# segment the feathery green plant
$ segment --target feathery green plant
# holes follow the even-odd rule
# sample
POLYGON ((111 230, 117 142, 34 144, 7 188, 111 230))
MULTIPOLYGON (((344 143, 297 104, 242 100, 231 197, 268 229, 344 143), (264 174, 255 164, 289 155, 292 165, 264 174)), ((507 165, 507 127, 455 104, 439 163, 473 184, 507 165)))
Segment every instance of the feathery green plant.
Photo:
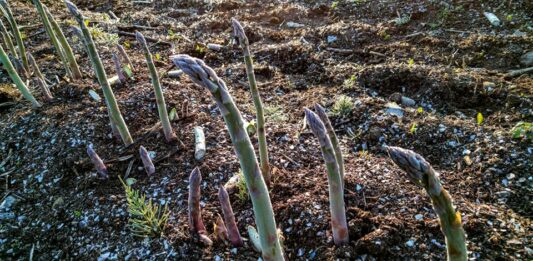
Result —
POLYGON ((326 164, 328 175, 328 183, 331 218, 331 223, 333 234, 333 238, 336 245, 340 245, 349 242, 349 237, 346 216, 342 178, 333 146, 324 124, 320 119, 320 117, 313 112, 305 108, 305 113, 308 124, 314 134, 318 138, 321 148, 324 160, 326 164))
POLYGON ((151 79, 155 94, 158 111, 166 140, 169 142, 176 140, 177 138, 172 129, 169 119, 165 101, 162 89, 160 84, 159 77, 157 70, 153 62, 152 56, 150 52, 146 41, 144 37, 140 32, 136 32, 136 39, 140 44, 144 52, 147 63, 150 73, 151 79))
POLYGON ((9 6, 7 0, 0 0, 0 8, 2 12, 6 18, 11 28, 11 30, 16 41, 18 48, 19 57, 22 61, 23 65, 27 72, 28 70, 29 72, 29 66, 27 58, 25 55, 26 51, 25 48, 20 31, 19 31, 17 23, 9 6))
MULTIPOLYGON (((72 49, 59 25, 54 18, 46 6, 42 5, 43 8, 50 23, 52 31, 55 34, 64 54, 67 61, 70 71, 72 74, 73 79, 77 80, 83 77, 78 65, 72 49)), ((40 0, 33 0, 38 1, 40 0)))
POLYGON ((331 113, 336 116, 340 116, 341 117, 346 116, 352 112, 354 108, 354 103, 352 98, 348 96, 344 95, 340 95, 336 100, 332 108, 332 109, 331 113))
POLYGON ((335 157, 338 165, 342 184, 344 188, 344 175, 345 171, 344 166, 344 162, 341 148, 340 147, 339 141, 336 134, 334 129, 326 113, 324 108, 319 104, 315 104, 314 108, 322 122, 324 123, 327 133, 329 137, 335 153, 335 157))
POLYGON ((392 160, 403 170, 407 173, 407 178, 418 186, 424 188, 430 197, 433 204, 433 207, 439 218, 442 231, 445 237, 447 252, 447 261, 467 261, 467 252, 465 240, 465 233, 462 227, 461 214, 457 211, 453 205, 452 199, 447 190, 443 188, 438 177, 438 174, 426 160, 420 155, 412 151, 397 147, 386 146, 385 148, 392 160))
POLYGON ((284 260, 284 254, 277 233, 275 219, 269 195, 268 189, 262 176, 254 150, 249 137, 244 127, 244 122, 240 112, 236 106, 223 80, 218 77, 212 68, 208 67, 202 60, 191 57, 187 55, 176 55, 171 57, 172 62, 181 69, 185 74, 189 75, 190 79, 197 84, 204 87, 209 90, 217 104, 226 124, 228 130, 236 153, 240 163, 252 201, 256 224, 259 232, 262 249, 262 255, 264 260, 272 260, 276 261, 284 260))
MULTIPOLYGON (((18 89, 23 94, 24 98, 31 102, 34 108, 41 107, 41 105, 34 97, 26 85, 20 77, 15 69, 12 64, 8 56, 5 52, 3 48, 3 47, 0 46, 0 60, 18 89)), ((22 55, 25 56, 25 54, 22 55)))
POLYGON ((131 216, 129 219, 129 226, 135 236, 143 237, 150 236, 156 237, 161 235, 162 232, 168 221, 170 213, 166 205, 162 208, 150 199, 146 203, 146 195, 142 195, 139 191, 132 188, 128 185, 119 177, 120 180, 124 187, 128 206, 128 211, 131 216))
POLYGON ((130 135, 129 131, 120 111, 117 101, 111 88, 107 80, 107 77, 104 68, 97 51, 95 44, 89 31, 84 22, 82 14, 74 4, 67 0, 64 0, 69 10, 80 26, 87 51, 91 60, 99 82, 102 88, 108 108, 108 113, 111 120, 111 124, 115 125, 122 139, 126 146, 132 144, 133 140, 130 135))
POLYGON ((2 38, 6 47, 15 58, 18 58, 18 55, 15 48, 10 36, 10 34, 7 29, 4 25, 1 19, 0 20, 0 33, 2 34, 2 38))
POLYGON ((251 96, 252 96, 256 112, 258 141, 259 145, 259 155, 262 174, 268 188, 271 179, 269 161, 268 150, 266 137, 265 120, 262 101, 258 90, 254 71, 253 62, 249 48, 249 42, 242 26, 234 17, 231 20, 234 31, 234 36, 237 42, 243 50, 244 62, 245 62, 247 75, 250 87, 251 96))

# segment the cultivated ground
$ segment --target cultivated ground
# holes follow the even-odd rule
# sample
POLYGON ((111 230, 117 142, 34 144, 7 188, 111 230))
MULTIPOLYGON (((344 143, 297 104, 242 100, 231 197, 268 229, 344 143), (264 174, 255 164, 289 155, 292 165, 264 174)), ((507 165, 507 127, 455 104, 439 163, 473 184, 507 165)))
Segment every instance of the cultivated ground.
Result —
MULTIPOLYGON (((183 75, 180 79, 161 78, 168 107, 177 109, 179 118, 172 124, 181 142, 166 144, 160 130, 152 130, 158 120, 155 98, 142 52, 134 39, 121 32, 139 31, 162 42, 150 44, 160 73, 174 68, 168 57, 179 52, 202 58, 226 81, 247 121, 255 117, 240 49, 232 44, 230 17, 241 20, 250 39, 260 91, 267 109, 267 127, 274 181, 270 191, 278 226, 283 232, 285 249, 288 260, 441 260, 445 259, 444 241, 436 216, 424 191, 412 185, 381 149, 382 144, 400 146, 419 152, 440 172, 444 186, 451 192, 467 233, 469 256, 476 260, 524 260, 533 259, 533 146, 530 139, 513 139, 511 130, 519 121, 532 122, 533 80, 529 74, 507 78, 507 71, 525 67, 519 58, 533 48, 533 3, 529 1, 365 1, 164 1, 146 4, 129 1, 75 1, 88 18, 98 40, 98 47, 109 76, 115 74, 111 58, 115 41, 125 45, 134 65, 135 80, 113 89, 136 144, 128 148, 111 136, 105 104, 91 99, 89 89, 101 93, 82 44, 70 26, 73 22, 62 2, 44 1, 65 28, 86 79, 74 82, 67 80, 30 1, 9 1, 25 34, 27 48, 33 53, 47 79, 54 83, 55 101, 35 111, 15 92, 5 71, 0 72, 0 189, 2 201, 14 199, 13 207, 0 209, 0 259, 5 260, 100 260, 256 260, 260 255, 248 245, 237 250, 218 242, 207 248, 187 231, 187 178, 196 165, 203 173, 202 200, 204 220, 210 233, 217 214, 221 214, 216 192, 239 168, 225 125, 210 95, 183 75), (320 102, 329 112, 342 143, 346 164, 345 198, 351 243, 339 248, 332 243, 326 173, 316 138, 302 126, 303 109, 320 102), (161 238, 137 238, 130 233, 125 195, 118 176, 136 178, 135 187, 159 204, 167 204, 172 214, 161 238), (110 169, 110 179, 99 180, 84 150, 91 143, 110 169), (147 178, 137 153, 139 144, 156 153, 156 174, 147 178), (194 160, 194 126, 204 127, 208 153, 203 161, 194 160), (352 98, 346 113, 335 113, 335 102, 343 95, 352 98), (483 15, 483 11, 494 12, 503 24, 495 28, 483 15), (398 93, 417 102, 413 107, 399 103, 398 93), (217 52, 206 48, 208 42, 224 46, 217 52), (398 102, 402 109, 391 109, 389 102, 398 102), (476 119, 479 112, 485 118, 479 125, 476 119), (108 16, 111 10, 120 20, 108 16)), ((241 234, 245 237, 246 225, 255 225, 250 201, 230 194, 241 234)))

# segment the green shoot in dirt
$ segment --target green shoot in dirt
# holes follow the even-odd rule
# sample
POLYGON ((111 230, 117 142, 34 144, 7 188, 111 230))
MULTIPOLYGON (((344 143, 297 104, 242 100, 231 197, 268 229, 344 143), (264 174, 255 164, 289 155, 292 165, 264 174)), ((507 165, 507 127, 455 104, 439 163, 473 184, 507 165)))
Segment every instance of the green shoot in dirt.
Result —
POLYGON ((333 106, 331 111, 332 115, 339 117, 342 117, 347 116, 353 111, 354 107, 355 106, 352 98, 348 96, 344 95, 340 95, 336 100, 333 106))
MULTIPOLYGON (((24 82, 20 77, 15 69, 12 64, 8 56, 5 52, 2 46, 0 44, 0 60, 2 63, 4 68, 8 73, 12 80, 15 84, 18 89, 22 94, 24 98, 31 102, 34 108, 41 107, 41 105, 34 97, 24 82)), ((25 56, 26 58, 26 54, 22 54, 25 56)))
POLYGON ((431 199, 434 209, 439 218, 441 229, 445 237, 447 252, 447 261, 467 261, 466 237, 462 226, 461 215, 454 207, 450 194, 442 186, 438 174, 426 160, 420 155, 410 150, 403 149, 398 147, 390 147, 386 146, 385 149, 393 161, 407 174, 407 178, 419 187, 424 188, 431 199))
POLYGON ((480 126, 481 126, 484 120, 484 118, 482 114, 483 113, 478 112, 476 117, 477 125, 480 126))
POLYGON ((533 141, 533 123, 525 122, 519 122, 512 128, 511 132, 513 140, 514 139, 523 139, 531 141, 533 141))
POLYGON ((16 41, 19 55, 19 57, 22 61, 23 66, 27 72, 30 70, 29 64, 26 56, 26 52, 21 33, 20 33, 18 25, 8 4, 7 0, 0 0, 0 9, 6 18, 11 28, 12 33, 16 41))
POLYGON ((273 105, 271 106, 266 106, 264 109, 264 114, 267 119, 272 122, 281 123, 288 121, 288 117, 284 112, 282 107, 278 105, 273 105))
POLYGON ((128 207, 128 211, 130 215, 129 222, 129 226, 135 236, 144 237, 148 236, 155 237, 160 236, 167 223, 170 214, 166 205, 163 209, 158 205, 152 202, 151 198, 146 203, 146 195, 142 195, 138 190, 133 189, 128 185, 119 177, 120 180, 125 190, 128 207))
POLYGON ((357 84, 357 77, 356 75, 352 75, 350 78, 346 79, 343 83, 343 89, 350 90, 351 90, 355 88, 357 84))
POLYGON ((247 77, 249 82, 250 90, 256 112, 257 128, 259 155, 262 175, 268 187, 270 184, 270 169, 266 135, 265 120, 265 115, 262 100, 259 93, 255 76, 252 56, 249 49, 249 42, 242 26, 235 18, 231 18, 235 39, 243 51, 243 55, 246 68, 247 77))

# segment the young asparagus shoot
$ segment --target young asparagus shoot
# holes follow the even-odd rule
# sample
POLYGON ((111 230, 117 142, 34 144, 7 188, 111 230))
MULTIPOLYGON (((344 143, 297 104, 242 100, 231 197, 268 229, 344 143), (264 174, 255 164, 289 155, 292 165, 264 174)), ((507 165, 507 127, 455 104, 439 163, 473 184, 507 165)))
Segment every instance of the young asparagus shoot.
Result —
POLYGON ((207 237, 207 233, 202 217, 200 205, 201 192, 200 187, 202 178, 201 177, 201 173, 199 169, 195 168, 191 173, 189 179, 189 185, 188 208, 189 224, 189 228, 192 233, 198 234, 199 238, 203 242, 207 245, 211 245, 212 241, 207 237))
POLYGON ((331 224, 333 232, 333 238, 336 245, 340 245, 348 242, 349 238, 345 210, 343 186, 339 168, 335 155, 335 151, 326 130, 324 124, 316 114, 305 108, 305 115, 309 126, 314 134, 318 138, 324 160, 326 164, 328 175, 329 196, 331 217, 331 224))
POLYGON ((73 72, 70 69, 69 63, 65 51, 59 41, 57 35, 54 31, 52 27, 51 23, 44 9, 44 5, 38 0, 32 0, 40 16, 44 26, 44 28, 51 41, 53 46, 62 62, 64 67, 67 74, 73 78, 74 78, 73 72))
MULTIPOLYGON (((74 54, 72 49, 65 36, 61 28, 49 10, 46 6, 42 5, 45 13, 50 24, 51 28, 57 39, 64 53, 66 59, 68 63, 69 69, 74 80, 81 79, 83 77, 78 65, 74 54)), ((38 1, 40 0, 33 0, 38 1)))
POLYGON ((111 88, 107 80, 107 76, 106 74, 90 32, 84 22, 83 16, 76 6, 67 0, 65 2, 70 12, 74 17, 80 26, 87 51, 91 60, 99 82, 102 88, 106 100, 106 104, 108 107, 108 111, 111 121, 117 128, 123 141, 126 146, 132 144, 133 140, 130 135, 128 128, 122 116, 117 101, 111 88))
POLYGON ((31 93, 30 91, 24 82, 20 77, 15 69, 8 56, 5 52, 3 48, 3 47, 0 46, 0 60, 8 73, 10 77, 15 84, 18 89, 22 94, 24 98, 31 102, 34 108, 41 107, 41 105, 35 98, 31 93))
POLYGON ((108 172, 106 167, 102 160, 99 156, 94 150, 91 144, 87 148, 87 153, 91 160, 91 162, 92 162, 100 177, 101 178, 107 179, 108 177, 108 172))
POLYGON ((198 126, 193 129, 195 138, 195 159, 198 160, 202 160, 206 154, 206 150, 205 135, 202 127, 198 126))
POLYGON ((140 146, 139 153, 140 153, 140 157, 143 163, 144 168, 146 172, 149 176, 155 173, 155 167, 148 152, 144 146, 140 146))
POLYGON ((250 87, 250 90, 256 112, 257 124, 257 131, 259 147, 259 155, 262 175, 268 187, 271 179, 270 174, 269 160, 266 136, 265 121, 264 111, 262 101, 257 86, 252 59, 249 48, 249 42, 242 26, 234 17, 231 20, 234 31, 234 35, 235 39, 242 49, 246 68, 247 75, 250 87))
POLYGON ((161 87, 157 70, 153 62, 152 56, 150 52, 146 41, 144 37, 140 32, 136 32, 136 39, 140 44, 144 52, 148 67, 150 72, 152 83, 154 89, 158 111, 162 125, 164 134, 167 142, 175 141, 177 138, 172 129, 168 116, 168 114, 164 97, 161 87))
POLYGON ((227 192, 224 186, 220 186, 219 189, 218 195, 222 210, 224 218, 225 223, 227 228, 229 240, 234 247, 242 247, 244 243, 240 235, 237 225, 235 221, 235 217, 232 209, 230 200, 227 192))
POLYGON ((118 79, 120 84, 124 84, 126 81, 126 76, 125 76, 123 71, 121 62, 119 58, 116 53, 113 53, 112 56, 112 60, 115 66, 115 69, 117 73, 118 79))
POLYGON ((314 108, 322 122, 323 122, 332 145, 335 153, 335 156, 337 163, 339 167, 339 171, 343 187, 344 187, 344 163, 343 158, 342 151, 340 147, 339 141, 336 134, 334 129, 326 113, 324 108, 319 104, 315 104, 314 108))
POLYGON ((0 20, 0 33, 2 34, 2 38, 4 43, 9 51, 11 55, 18 59, 18 55, 16 51, 15 47, 11 39, 10 33, 4 25, 1 19, 0 20))
POLYGON ((120 56, 125 60, 127 64, 130 68, 132 70, 133 70, 133 66, 131 61, 123 46, 119 44, 116 45, 118 51, 119 51, 120 56))
POLYGON ((467 261, 467 254, 465 238, 465 233, 462 227, 461 214, 457 211, 453 205, 452 199, 447 190, 442 187, 437 173, 427 161, 420 155, 412 151, 397 147, 389 146, 385 148, 391 158, 400 168, 406 172, 408 179, 418 186, 424 188, 430 197, 435 211, 439 218, 442 231, 445 237, 447 252, 447 260, 452 261, 467 261))
POLYGON ((184 73, 188 75, 193 82, 209 90, 217 104, 225 122, 246 180, 247 187, 251 197, 255 218, 255 222, 258 227, 262 249, 262 256, 264 260, 272 260, 279 261, 284 260, 284 255, 277 232, 274 215, 267 187, 261 173, 259 166, 252 144, 243 124, 244 122, 240 112, 236 106, 223 80, 218 77, 212 68, 208 67, 202 60, 185 55, 177 55, 170 58, 184 73))
POLYGON ((252 244, 252 247, 258 252, 262 252, 262 249, 259 237, 259 235, 254 227, 250 225, 248 225, 247 229, 248 235, 252 244))
POLYGON ((18 25, 8 4, 7 0, 0 0, 0 8, 2 12, 6 18, 11 28, 11 30, 16 41, 18 49, 18 56, 22 61, 23 65, 27 72, 29 69, 29 65, 27 59, 25 55, 26 52, 25 47, 23 43, 22 36, 18 28, 18 25))
POLYGON ((48 86, 44 80, 40 78, 36 78, 36 80, 38 84, 41 89, 43 97, 44 98, 46 102, 52 102, 54 98, 53 97, 48 87, 48 86))

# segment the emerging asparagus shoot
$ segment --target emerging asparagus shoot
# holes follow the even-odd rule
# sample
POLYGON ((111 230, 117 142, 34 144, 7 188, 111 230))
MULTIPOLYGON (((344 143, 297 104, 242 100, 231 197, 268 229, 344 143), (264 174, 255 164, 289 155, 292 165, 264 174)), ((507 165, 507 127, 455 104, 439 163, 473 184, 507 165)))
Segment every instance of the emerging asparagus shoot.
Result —
POLYGON ((240 235, 237 225, 235 221, 235 217, 232 209, 230 200, 227 192, 224 186, 220 186, 219 189, 218 195, 222 210, 224 218, 228 233, 228 236, 230 241, 234 247, 239 247, 243 246, 243 241, 240 235))
POLYGON ((241 166, 252 201, 256 224, 259 232, 262 249, 262 256, 264 260, 271 260, 280 261, 285 259, 277 232, 274 215, 267 187, 261 173, 254 150, 249 137, 243 125, 243 119, 231 96, 228 91, 224 81, 217 76, 213 69, 209 67, 201 60, 185 55, 177 55, 170 58, 185 74, 189 75, 190 79, 197 84, 204 87, 211 92, 212 96, 216 102, 223 117, 230 135, 233 145, 241 166))
POLYGON ((20 77, 15 69, 12 64, 8 56, 5 52, 3 48, 3 47, 0 46, 0 60, 18 89, 22 94, 24 98, 31 102, 34 108, 41 107, 41 105, 34 97, 26 85, 20 77))
POLYGON ((231 19, 234 31, 234 35, 237 42, 241 47, 243 51, 244 61, 245 62, 247 75, 250 87, 250 91, 252 96, 256 112, 258 141, 259 145, 259 154, 262 174, 267 186, 269 186, 271 177, 270 176, 270 170, 266 136, 264 112, 261 98, 259 94, 255 77, 253 62, 250 52, 248 39, 241 24, 234 18, 231 19))
POLYGON ((101 178, 108 178, 108 172, 106 167, 101 159, 91 146, 93 145, 89 145, 87 148, 87 152, 89 157, 90 157, 91 161, 95 167, 95 168, 97 171, 97 172, 101 178))
POLYGON ((467 253, 465 239, 465 233, 462 227, 461 214, 455 210, 451 197, 448 192, 442 186, 439 179, 438 174, 426 160, 420 155, 410 150, 403 149, 398 147, 385 147, 393 161, 403 170, 407 173, 407 178, 420 187, 424 188, 430 197, 435 211, 439 217, 441 229, 445 237, 447 252, 447 260, 452 261, 467 261, 467 253))
POLYGON ((108 107, 108 113, 111 120, 111 124, 115 124, 122 139, 126 146, 132 144, 133 140, 130 135, 129 131, 120 111, 117 101, 111 88, 107 80, 107 77, 104 68, 97 51, 96 47, 89 30, 85 24, 82 14, 74 4, 67 0, 65 2, 69 10, 80 26, 87 51, 91 60, 99 82, 102 88, 106 100, 106 104, 108 107))
POLYGON ((314 108, 322 122, 323 122, 332 145, 335 153, 335 157, 338 165, 339 167, 339 171, 343 187, 344 187, 344 163, 342 153, 338 139, 334 129, 326 113, 324 108, 320 105, 319 104, 315 104, 314 108))
POLYGON ((12 42, 10 34, 7 29, 4 25, 1 19, 0 20, 0 33, 2 34, 2 38, 6 47, 13 56, 18 59, 18 55, 14 46, 13 42, 12 42))
POLYGON ((201 193, 200 188, 202 178, 201 177, 201 173, 199 169, 195 168, 191 173, 189 179, 189 186, 188 207, 189 225, 189 229, 194 233, 198 234, 199 238, 203 242, 207 245, 211 245, 212 241, 207 237, 207 232, 205 226, 203 222, 201 211, 200 204, 201 193))
POLYGON ((17 44, 19 57, 22 61, 23 65, 27 72, 29 69, 29 64, 27 59, 25 55, 26 52, 25 47, 23 43, 22 36, 18 28, 18 25, 8 4, 7 0, 0 0, 0 8, 2 12, 6 18, 11 28, 11 30, 15 39, 17 44))
POLYGON ((329 196, 331 217, 331 222, 333 233, 333 238, 336 245, 340 245, 348 242, 349 238, 345 210, 343 187, 338 164, 337 163, 334 150, 324 124, 316 114, 305 108, 305 113, 308 124, 312 131, 318 139, 320 144, 324 160, 326 164, 328 175, 329 196))
POLYGON ((136 36, 137 40, 140 44, 143 49, 147 63, 150 72, 152 83, 154 89, 158 111, 166 140, 169 142, 176 140, 177 138, 172 129, 168 116, 168 114, 164 97, 160 84, 158 73, 153 62, 152 56, 150 52, 146 41, 144 37, 140 32, 136 32, 136 36))
POLYGON ((140 153, 140 157, 143 163, 144 168, 146 172, 149 176, 155 173, 155 167, 148 152, 144 146, 140 146, 139 153, 140 153))

